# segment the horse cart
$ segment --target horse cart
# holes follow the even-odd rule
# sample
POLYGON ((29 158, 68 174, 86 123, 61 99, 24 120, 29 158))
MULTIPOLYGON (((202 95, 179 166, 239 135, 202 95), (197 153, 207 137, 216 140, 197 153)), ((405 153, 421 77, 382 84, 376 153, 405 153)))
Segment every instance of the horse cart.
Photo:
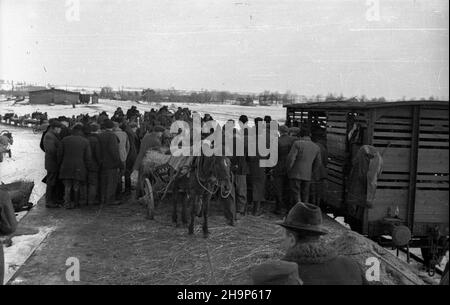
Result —
POLYGON ((175 189, 175 181, 189 172, 193 157, 177 157, 165 154, 158 150, 149 150, 143 159, 139 172, 137 192, 138 200, 147 207, 147 219, 154 219, 154 211, 156 206, 165 198, 168 193, 173 193, 178 190, 175 189))
POLYGON ((328 149, 328 162, 327 193, 323 208, 337 215, 343 216, 352 229, 375 240, 384 245, 392 246, 404 251, 409 255, 409 247, 421 248, 424 263, 431 273, 448 250, 449 218, 449 101, 360 102, 351 100, 287 105, 286 123, 295 126, 308 126, 312 133, 314 141, 322 142, 328 149), (363 193, 374 187, 373 197, 369 206, 367 197, 359 201, 352 200, 351 185, 352 169, 355 165, 354 160, 360 150, 363 146, 370 147, 377 154, 382 155, 382 170, 375 185, 360 185, 363 193))

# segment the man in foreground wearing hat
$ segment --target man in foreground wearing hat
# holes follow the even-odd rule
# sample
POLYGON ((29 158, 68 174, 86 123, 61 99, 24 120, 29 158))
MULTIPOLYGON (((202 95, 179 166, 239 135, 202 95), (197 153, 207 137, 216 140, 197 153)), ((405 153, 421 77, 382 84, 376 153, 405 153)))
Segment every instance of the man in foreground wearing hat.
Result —
POLYGON ((333 249, 320 240, 320 236, 324 235, 328 233, 322 224, 322 214, 320 208, 310 204, 299 202, 290 210, 285 220, 278 224, 285 228, 284 240, 282 246, 287 250, 283 260, 298 263, 299 275, 305 285, 362 285, 366 283, 363 272, 359 265, 354 261, 347 257, 341 256, 333 249))

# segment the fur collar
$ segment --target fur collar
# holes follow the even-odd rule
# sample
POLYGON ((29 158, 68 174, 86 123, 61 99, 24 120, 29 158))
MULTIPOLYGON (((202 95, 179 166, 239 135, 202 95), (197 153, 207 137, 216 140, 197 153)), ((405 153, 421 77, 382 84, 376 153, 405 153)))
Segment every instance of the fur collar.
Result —
POLYGON ((292 248, 288 250, 283 260, 292 261, 301 264, 318 264, 330 261, 338 256, 338 254, 335 249, 322 243, 318 242, 319 243, 310 243, 298 244, 292 248))

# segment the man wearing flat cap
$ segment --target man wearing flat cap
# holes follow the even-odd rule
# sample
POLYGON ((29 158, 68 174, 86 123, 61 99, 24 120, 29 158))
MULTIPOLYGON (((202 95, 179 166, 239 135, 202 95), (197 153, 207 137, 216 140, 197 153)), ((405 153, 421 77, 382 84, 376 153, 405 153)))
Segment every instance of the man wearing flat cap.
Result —
POLYGON ((363 271, 357 263, 350 258, 338 255, 336 250, 322 242, 319 237, 328 233, 322 224, 322 214, 320 208, 315 205, 299 202, 291 209, 283 222, 277 224, 285 228, 283 246, 286 250, 284 261, 294 262, 298 264, 299 274, 300 278, 305 285, 362 285, 366 283, 364 277, 363 271))

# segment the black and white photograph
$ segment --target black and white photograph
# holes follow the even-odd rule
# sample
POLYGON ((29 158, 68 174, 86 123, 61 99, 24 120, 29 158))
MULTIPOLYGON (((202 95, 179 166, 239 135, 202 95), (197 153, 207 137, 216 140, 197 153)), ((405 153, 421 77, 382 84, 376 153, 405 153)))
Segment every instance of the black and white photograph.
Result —
POLYGON ((449 284, 449 0, 0 0, 0 285, 171 285, 164 298, 176 302, 271 302, 281 297, 281 285, 295 295, 301 286, 330 285, 386 286, 399 285, 441 286, 449 284))

